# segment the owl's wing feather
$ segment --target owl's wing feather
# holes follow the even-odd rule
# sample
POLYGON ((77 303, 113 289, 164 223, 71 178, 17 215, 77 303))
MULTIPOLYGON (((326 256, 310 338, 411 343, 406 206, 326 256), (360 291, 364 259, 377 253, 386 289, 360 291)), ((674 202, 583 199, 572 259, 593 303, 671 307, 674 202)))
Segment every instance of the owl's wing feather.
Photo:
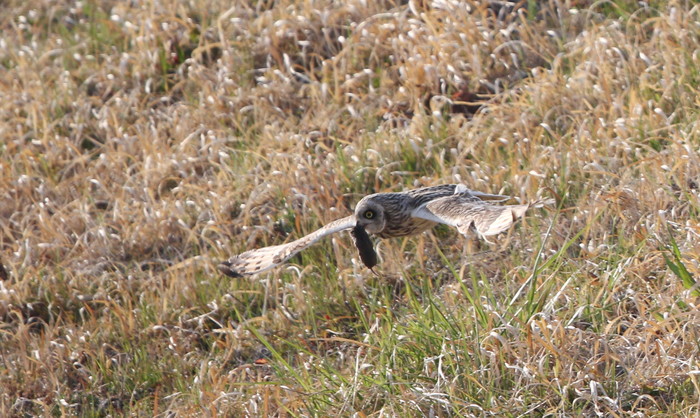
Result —
POLYGON ((352 228, 356 225, 356 220, 354 215, 333 221, 312 233, 289 243, 247 251, 239 255, 231 257, 217 266, 221 272, 231 277, 240 277, 254 274, 262 272, 278 265, 282 263, 326 236, 340 231, 352 228))
POLYGON ((512 199, 512 196, 503 195, 491 194, 468 189, 465 185, 461 184, 457 184, 455 186, 454 195, 460 195, 474 197, 480 200, 484 201, 499 202, 503 202, 512 199))
POLYGON ((474 199, 468 195, 462 194, 456 194, 436 199, 418 207, 413 211, 412 216, 456 227, 464 235, 475 232, 481 237, 496 235, 507 230, 516 221, 523 216, 530 207, 540 207, 546 204, 550 204, 554 201, 549 200, 517 205, 495 205, 474 199))

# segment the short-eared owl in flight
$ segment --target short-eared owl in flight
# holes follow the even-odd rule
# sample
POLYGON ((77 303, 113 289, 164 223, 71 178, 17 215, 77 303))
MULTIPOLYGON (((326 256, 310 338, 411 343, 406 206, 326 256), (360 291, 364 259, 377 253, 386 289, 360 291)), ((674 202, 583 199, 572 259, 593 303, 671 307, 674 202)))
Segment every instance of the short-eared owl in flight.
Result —
POLYGON ((505 231, 531 207, 541 207, 554 201, 550 200, 517 205, 500 205, 492 204, 509 200, 509 196, 488 194, 470 190, 463 185, 447 184, 394 193, 378 193, 369 195, 360 200, 353 215, 333 221, 312 233, 289 243, 247 251, 223 262, 218 266, 220 271, 229 276, 236 277, 258 273, 269 269, 284 262, 299 252, 315 243, 324 237, 337 232, 350 229, 361 259, 366 266, 371 269, 377 264, 377 256, 367 233, 383 238, 401 237, 420 233, 440 223, 456 227, 463 235, 475 235, 483 239, 505 231))

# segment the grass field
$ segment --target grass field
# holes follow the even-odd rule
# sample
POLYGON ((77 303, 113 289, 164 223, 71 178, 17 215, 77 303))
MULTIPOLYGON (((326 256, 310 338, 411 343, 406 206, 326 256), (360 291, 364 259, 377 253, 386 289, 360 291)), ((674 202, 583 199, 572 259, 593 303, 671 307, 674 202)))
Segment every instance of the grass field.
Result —
POLYGON ((0 7, 0 291, 0 416, 62 415, 255 416, 696 416, 700 411, 700 314, 695 279, 700 273, 700 7, 689 1, 428 1, 213 1, 7 0, 0 7), (416 237, 378 241, 378 276, 364 268, 347 232, 321 242, 278 268, 250 279, 227 279, 215 269, 218 262, 247 249, 290 241, 350 212, 362 195, 457 182, 484 192, 509 194, 523 201, 555 197, 555 208, 533 210, 495 245, 469 244, 452 228, 440 227, 416 237))

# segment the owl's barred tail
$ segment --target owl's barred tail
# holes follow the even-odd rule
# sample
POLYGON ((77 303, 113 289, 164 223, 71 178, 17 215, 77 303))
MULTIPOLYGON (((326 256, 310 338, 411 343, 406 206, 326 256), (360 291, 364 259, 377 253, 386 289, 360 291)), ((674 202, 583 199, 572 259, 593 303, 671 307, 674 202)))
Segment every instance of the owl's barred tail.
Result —
POLYGON ((549 206, 556 203, 555 199, 550 198, 548 199, 540 199, 529 203, 518 205, 505 206, 502 208, 510 208, 512 215, 512 221, 514 222, 518 219, 524 217, 525 213, 531 208, 541 208, 545 206, 549 206))

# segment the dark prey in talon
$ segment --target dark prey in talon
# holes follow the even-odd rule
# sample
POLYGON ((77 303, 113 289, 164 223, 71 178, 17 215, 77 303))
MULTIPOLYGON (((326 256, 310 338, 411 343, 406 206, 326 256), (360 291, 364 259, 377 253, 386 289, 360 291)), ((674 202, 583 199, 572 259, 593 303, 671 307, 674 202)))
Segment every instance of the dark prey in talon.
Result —
POLYGON ((540 207, 554 203, 553 199, 536 201, 531 203, 515 205, 505 205, 497 204, 510 199, 509 196, 489 194, 470 190, 464 185, 446 184, 437 186, 427 187, 395 193, 379 193, 368 195, 358 202, 354 214, 331 222, 314 232, 289 243, 250 250, 229 259, 219 265, 219 270, 228 276, 237 277, 259 273, 281 264, 299 252, 327 236, 337 232, 350 229, 362 262, 370 269, 379 262, 368 233, 383 238, 399 237, 418 234, 440 223, 456 227, 459 232, 465 235, 476 235, 480 238, 496 235, 509 229, 513 223, 523 216, 530 207, 540 207))
POLYGON ((364 228, 357 224, 351 231, 354 243, 358 250, 360 258, 365 266, 371 270, 378 264, 378 257, 376 252, 373 247, 373 243, 364 228))

